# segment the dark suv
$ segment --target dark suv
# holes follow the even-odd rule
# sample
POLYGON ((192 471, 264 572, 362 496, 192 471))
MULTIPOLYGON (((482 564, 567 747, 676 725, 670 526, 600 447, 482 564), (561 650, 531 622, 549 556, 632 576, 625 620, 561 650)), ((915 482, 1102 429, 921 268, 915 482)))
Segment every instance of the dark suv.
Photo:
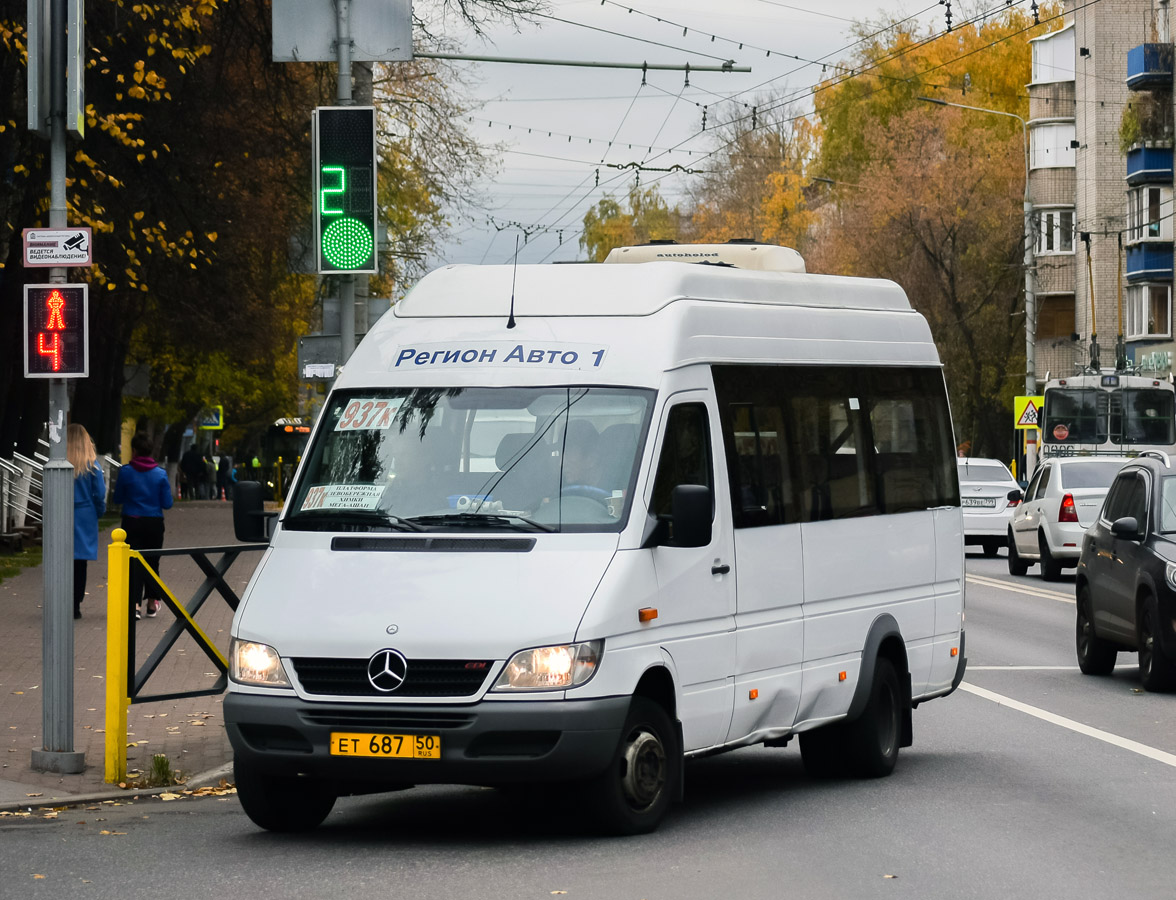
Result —
POLYGON ((1137 652, 1142 686, 1151 691, 1169 690, 1176 686, 1176 471, 1167 455, 1152 451, 1124 466, 1113 481, 1097 520, 1084 534, 1077 573, 1076 651, 1081 672, 1092 675, 1110 674, 1119 651, 1137 652))

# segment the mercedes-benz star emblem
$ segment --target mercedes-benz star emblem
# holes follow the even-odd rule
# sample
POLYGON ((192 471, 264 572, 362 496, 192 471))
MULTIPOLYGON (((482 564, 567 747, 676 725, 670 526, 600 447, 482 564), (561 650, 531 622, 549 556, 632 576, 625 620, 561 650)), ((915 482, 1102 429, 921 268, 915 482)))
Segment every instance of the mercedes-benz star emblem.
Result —
POLYGON ((384 693, 391 692, 399 688, 405 680, 407 669, 407 662, 404 656, 394 649, 382 649, 374 654, 370 659, 367 668, 368 677, 370 682, 375 689, 384 693))
POLYGON ((389 624, 386 629, 386 633, 390 635, 394 635, 399 632, 398 625, 394 624, 389 624))

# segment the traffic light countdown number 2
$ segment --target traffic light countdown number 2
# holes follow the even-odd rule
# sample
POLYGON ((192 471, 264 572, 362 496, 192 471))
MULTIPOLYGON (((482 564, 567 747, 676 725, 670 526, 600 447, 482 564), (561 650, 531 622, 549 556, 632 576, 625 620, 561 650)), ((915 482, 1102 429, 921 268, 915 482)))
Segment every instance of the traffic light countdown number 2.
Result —
POLYGON ((367 107, 323 108, 318 109, 316 152, 318 171, 317 213, 319 236, 320 271, 373 271, 375 242, 375 172, 374 109, 367 107))

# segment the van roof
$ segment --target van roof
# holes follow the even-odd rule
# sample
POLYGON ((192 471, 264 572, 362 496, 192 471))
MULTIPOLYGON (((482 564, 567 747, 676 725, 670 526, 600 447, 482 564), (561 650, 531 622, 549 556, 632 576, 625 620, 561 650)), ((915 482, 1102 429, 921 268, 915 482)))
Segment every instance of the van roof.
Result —
POLYGON ((897 284, 886 280, 747 270, 694 263, 662 262, 639 265, 593 265, 571 266, 533 265, 510 266, 448 265, 425 276, 393 309, 395 318, 507 317, 513 293, 515 317, 612 316, 648 316, 676 301, 685 299, 722 302, 871 310, 912 311, 906 295, 897 284))
POLYGON ((704 263, 750 270, 801 273, 806 272, 805 261, 795 249, 750 241, 729 241, 725 243, 694 243, 680 244, 674 241, 660 241, 641 245, 619 247, 612 249, 604 260, 604 264, 658 262, 673 262, 704 263))

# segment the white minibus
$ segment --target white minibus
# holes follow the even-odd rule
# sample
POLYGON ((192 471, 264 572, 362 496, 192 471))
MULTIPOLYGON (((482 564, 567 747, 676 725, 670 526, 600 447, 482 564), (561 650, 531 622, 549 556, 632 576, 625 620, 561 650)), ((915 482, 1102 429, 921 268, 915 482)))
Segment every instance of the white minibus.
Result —
MULTIPOLYGON (((795 251, 758 245, 660 245, 613 252, 619 265, 447 266, 428 275, 365 336, 327 397, 289 494, 233 621, 225 714, 241 804, 256 824, 272 830, 313 829, 341 796, 435 783, 481 785, 558 784, 608 832, 652 831, 684 790, 684 760, 757 744, 781 748, 797 735, 805 768, 812 776, 887 776, 912 738, 912 709, 955 690, 965 669, 962 523, 950 416, 941 366, 927 323, 892 282, 807 274, 795 251)), ((241 539, 257 539, 261 496, 243 483, 235 510, 241 539)))

